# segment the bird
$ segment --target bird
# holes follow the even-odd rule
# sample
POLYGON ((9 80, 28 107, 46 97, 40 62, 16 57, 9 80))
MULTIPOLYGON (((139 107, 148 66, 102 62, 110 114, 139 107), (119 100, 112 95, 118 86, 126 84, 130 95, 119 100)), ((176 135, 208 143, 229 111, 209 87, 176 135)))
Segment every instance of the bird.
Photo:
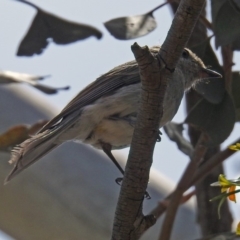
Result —
MULTIPOLYGON (((137 62, 133 60, 116 67, 102 75, 77 94, 66 106, 59 114, 52 119, 35 135, 13 148, 11 155, 10 164, 14 164, 13 169, 7 177, 5 183, 9 182, 13 178, 25 169, 54 149, 63 143, 71 140, 91 145, 96 148, 104 151, 117 167, 123 175, 125 173, 114 157, 111 150, 125 148, 130 146, 136 121, 141 94, 141 81, 137 62)), ((185 91, 195 86, 199 82, 211 78, 221 78, 220 74, 206 67, 201 59, 190 50, 185 47, 173 73, 172 79, 168 84, 164 98, 163 105, 163 115, 159 124, 159 129, 171 120, 177 112, 185 91)), ((150 48, 150 52, 155 56, 159 53, 160 46, 154 46, 150 48)))

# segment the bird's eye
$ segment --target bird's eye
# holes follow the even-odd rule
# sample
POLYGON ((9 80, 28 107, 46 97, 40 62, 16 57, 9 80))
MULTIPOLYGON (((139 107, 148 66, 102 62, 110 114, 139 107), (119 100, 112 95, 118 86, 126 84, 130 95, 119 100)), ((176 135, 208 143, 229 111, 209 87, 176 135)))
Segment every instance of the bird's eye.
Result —
POLYGON ((185 49, 184 49, 182 53, 182 57, 186 59, 189 57, 189 51, 185 49))

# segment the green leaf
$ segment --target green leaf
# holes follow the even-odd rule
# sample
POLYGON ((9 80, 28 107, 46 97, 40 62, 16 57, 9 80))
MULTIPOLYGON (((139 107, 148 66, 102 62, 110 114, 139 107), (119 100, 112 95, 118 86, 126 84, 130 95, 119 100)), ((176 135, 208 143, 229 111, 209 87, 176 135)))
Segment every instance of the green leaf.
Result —
POLYGON ((218 145, 222 143, 230 134, 233 128, 235 121, 235 110, 234 105, 232 99, 226 91, 223 100, 218 104, 214 104, 210 103, 204 99, 200 100, 193 108, 189 113, 186 119, 185 118, 185 123, 195 126, 199 129, 208 134, 209 138, 207 145, 212 146, 218 145))
POLYGON ((239 25, 240 21, 240 16, 238 6, 235 1, 231 0, 232 1, 226 0, 212 0, 211 3, 212 14, 213 24, 213 28, 216 38, 215 42, 216 46, 216 47, 223 46, 229 44, 236 43, 234 44, 233 45, 233 50, 240 50, 239 45, 236 41, 240 38, 240 29, 239 25))
POLYGON ((221 217, 221 212, 220 214, 221 207, 226 199, 227 198, 222 198, 219 203, 218 208, 218 214, 219 220, 221 217))
MULTIPOLYGON (((198 83, 194 88, 194 90, 195 90, 207 100, 212 103, 216 104, 221 102, 224 96, 225 90, 224 78, 212 78, 214 79, 210 79, 207 81, 205 80, 198 83)), ((219 63, 217 58, 210 44, 210 39, 212 38, 207 38, 206 40, 195 46, 190 49, 195 53, 202 59, 206 66, 210 66, 216 71, 222 74, 223 76, 223 70, 219 63)))

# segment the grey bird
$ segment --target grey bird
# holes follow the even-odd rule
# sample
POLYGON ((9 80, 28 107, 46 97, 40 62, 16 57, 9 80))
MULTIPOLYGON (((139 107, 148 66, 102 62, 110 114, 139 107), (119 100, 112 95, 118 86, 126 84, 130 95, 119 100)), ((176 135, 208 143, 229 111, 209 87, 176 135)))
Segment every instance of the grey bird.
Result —
MULTIPOLYGON (((91 145, 96 148, 101 149, 107 154, 124 175, 124 172, 111 153, 111 149, 121 149, 130 146, 139 105, 141 89, 141 85, 138 67, 136 61, 131 61, 114 68, 98 78, 84 89, 55 117, 46 124, 36 135, 31 137, 13 149, 11 158, 9 162, 15 165, 5 182, 10 180, 26 168, 63 143, 70 140, 77 141, 91 145)), ((159 129, 168 122, 172 120, 178 109, 184 94, 184 91, 194 86, 197 82, 207 78, 218 78, 222 76, 216 72, 206 68, 202 60, 188 49, 185 48, 173 74, 172 81, 169 82, 164 99, 163 110, 163 116, 159 124, 159 129)), ((159 46, 154 46, 150 50, 153 55, 157 54, 160 48, 159 46)))

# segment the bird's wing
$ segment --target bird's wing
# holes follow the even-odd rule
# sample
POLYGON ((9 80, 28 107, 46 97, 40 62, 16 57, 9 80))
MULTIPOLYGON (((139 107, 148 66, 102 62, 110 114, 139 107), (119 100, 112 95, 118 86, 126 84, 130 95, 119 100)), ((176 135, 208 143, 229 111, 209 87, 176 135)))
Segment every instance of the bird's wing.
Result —
POLYGON ((22 143, 14 148, 11 156, 10 163, 15 164, 13 169, 7 178, 6 177, 5 184, 9 181, 23 170, 31 165, 48 152, 57 147, 61 143, 56 141, 59 137, 66 129, 74 124, 78 119, 82 112, 82 108, 87 105, 102 97, 115 91, 121 87, 136 83, 140 81, 137 63, 134 61, 117 67, 105 74, 100 77, 95 81, 88 86, 75 97, 62 111, 62 112, 50 121, 41 129, 39 133, 26 140, 22 143), (67 117, 70 113, 72 117, 67 117))
POLYGON ((54 126, 58 123, 65 117, 74 112, 78 112, 81 113, 82 108, 87 105, 92 103, 98 99, 115 91, 122 87, 140 82, 139 70, 136 61, 132 61, 114 68, 112 70, 101 76, 88 86, 84 89, 71 101, 68 104, 58 115, 51 120, 41 129, 39 133, 41 133, 50 128, 54 126))

